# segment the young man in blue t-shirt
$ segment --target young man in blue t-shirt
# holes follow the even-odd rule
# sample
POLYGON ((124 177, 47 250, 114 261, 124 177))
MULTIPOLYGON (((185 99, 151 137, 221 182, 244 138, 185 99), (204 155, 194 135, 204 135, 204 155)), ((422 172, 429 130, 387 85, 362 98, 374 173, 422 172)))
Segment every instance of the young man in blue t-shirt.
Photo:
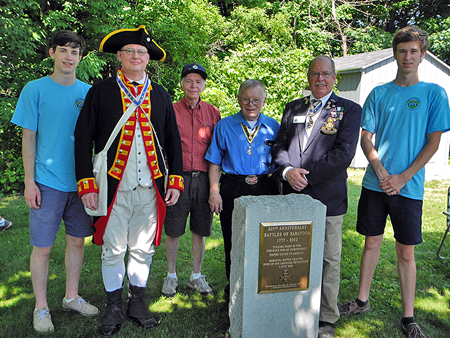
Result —
POLYGON ((350 316, 369 311, 369 291, 373 275, 379 259, 384 230, 387 216, 390 216, 396 241, 397 263, 399 276, 403 309, 402 328, 407 337, 426 337, 414 320, 413 314, 416 278, 416 267, 414 257, 414 247, 422 242, 421 226, 422 206, 424 187, 424 166, 438 149, 441 134, 450 129, 450 115, 448 99, 445 90, 438 85, 419 81, 418 68, 428 49, 428 34, 414 26, 409 26, 398 31, 393 40, 394 57, 398 67, 397 75, 394 81, 377 87, 370 93, 363 107, 361 145, 369 163, 362 185, 362 190, 358 208, 357 232, 366 236, 364 249, 361 260, 359 292, 356 300, 342 304, 339 308, 341 316, 350 316), (376 135, 374 145, 371 139, 376 135))
POLYGON ((75 174, 74 151, 74 129, 83 103, 90 86, 76 79, 76 68, 81 59, 85 43, 82 37, 70 31, 63 30, 54 34, 50 42, 49 54, 54 61, 54 70, 51 75, 28 83, 22 91, 13 117, 12 122, 23 128, 22 153, 25 176, 25 200, 30 209, 30 241, 33 247, 30 262, 32 281, 36 302, 33 318, 34 329, 38 332, 53 332, 54 328, 47 302, 47 286, 49 270, 49 258, 51 249, 55 241, 61 220, 65 223, 67 244, 65 257, 66 275, 66 291, 62 303, 62 309, 67 311, 72 310, 84 315, 95 315, 99 312, 97 308, 85 301, 78 294, 78 287, 83 259, 84 238, 92 234, 90 217, 85 213, 83 205, 78 195, 75 174))

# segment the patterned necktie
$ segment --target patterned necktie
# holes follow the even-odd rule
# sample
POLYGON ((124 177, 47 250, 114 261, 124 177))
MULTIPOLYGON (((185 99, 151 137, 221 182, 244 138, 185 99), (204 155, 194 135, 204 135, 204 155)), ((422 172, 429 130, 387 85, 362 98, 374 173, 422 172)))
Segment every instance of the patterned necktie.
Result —
POLYGON ((313 100, 312 101, 310 107, 308 110, 308 118, 307 116, 308 121, 306 125, 306 130, 309 131, 312 127, 314 122, 312 118, 314 116, 321 110, 322 102, 323 101, 315 99, 313 100))

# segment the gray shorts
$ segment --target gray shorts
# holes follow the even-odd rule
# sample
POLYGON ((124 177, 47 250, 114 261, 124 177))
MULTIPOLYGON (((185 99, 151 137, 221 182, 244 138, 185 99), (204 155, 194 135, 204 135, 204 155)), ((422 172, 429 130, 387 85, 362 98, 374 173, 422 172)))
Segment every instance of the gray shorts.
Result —
POLYGON ((51 247, 54 243, 61 223, 61 219, 64 220, 66 234, 78 238, 84 238, 92 235, 92 219, 85 211, 77 192, 63 192, 38 183, 36 183, 41 193, 41 202, 40 209, 30 209, 30 215, 29 219, 30 227, 30 241, 31 245, 42 248, 51 247))
POLYGON ((175 205, 167 208, 164 226, 166 235, 174 238, 179 237, 185 233, 186 223, 189 213, 190 215, 190 231, 198 235, 205 237, 211 236, 212 230, 213 214, 210 209, 209 201, 209 182, 208 173, 204 172, 183 172, 184 184, 184 192, 182 192, 178 201, 175 205))

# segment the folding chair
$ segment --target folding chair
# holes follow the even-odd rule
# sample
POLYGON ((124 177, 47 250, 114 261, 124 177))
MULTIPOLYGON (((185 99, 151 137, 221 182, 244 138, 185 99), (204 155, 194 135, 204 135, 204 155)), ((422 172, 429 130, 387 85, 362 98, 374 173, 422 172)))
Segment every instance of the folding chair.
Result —
POLYGON ((444 234, 438 250, 437 253, 437 258, 440 259, 444 259, 444 257, 440 256, 440 251, 442 247, 447 235, 450 230, 450 188, 449 186, 448 195, 448 204, 447 211, 444 211, 443 214, 447 216, 447 228, 444 234))

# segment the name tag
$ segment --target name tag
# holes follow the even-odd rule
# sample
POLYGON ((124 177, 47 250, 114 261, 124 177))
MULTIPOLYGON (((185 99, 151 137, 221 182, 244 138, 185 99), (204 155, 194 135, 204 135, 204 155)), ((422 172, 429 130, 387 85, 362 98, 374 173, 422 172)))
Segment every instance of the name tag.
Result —
POLYGON ((305 123, 306 121, 306 116, 294 116, 294 118, 293 123, 297 123, 295 124, 301 123, 305 123))

